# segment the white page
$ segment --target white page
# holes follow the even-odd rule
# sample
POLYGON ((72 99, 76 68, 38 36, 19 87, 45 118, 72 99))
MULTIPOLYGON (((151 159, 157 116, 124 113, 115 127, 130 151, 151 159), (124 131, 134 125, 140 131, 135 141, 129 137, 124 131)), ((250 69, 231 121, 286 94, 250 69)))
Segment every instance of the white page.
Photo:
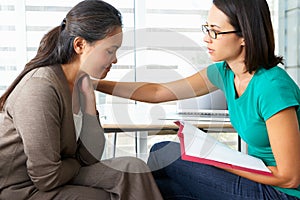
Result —
POLYGON ((270 171, 261 160, 257 158, 232 149, 227 146, 201 130, 191 124, 187 122, 180 122, 184 124, 184 127, 182 131, 184 138, 185 149, 186 155, 203 158, 216 161, 230 164, 251 169, 258 170, 266 172, 270 172, 270 171))

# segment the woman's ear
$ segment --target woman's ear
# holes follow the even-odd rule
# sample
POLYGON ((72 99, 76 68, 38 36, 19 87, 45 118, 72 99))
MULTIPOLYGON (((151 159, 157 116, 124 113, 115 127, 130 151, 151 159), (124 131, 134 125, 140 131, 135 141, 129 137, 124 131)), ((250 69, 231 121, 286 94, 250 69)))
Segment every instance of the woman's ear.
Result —
POLYGON ((241 46, 244 47, 245 45, 245 41, 243 37, 241 40, 241 46))
POLYGON ((86 40, 81 37, 75 37, 74 41, 73 42, 74 49, 77 54, 82 54, 86 45, 86 40))

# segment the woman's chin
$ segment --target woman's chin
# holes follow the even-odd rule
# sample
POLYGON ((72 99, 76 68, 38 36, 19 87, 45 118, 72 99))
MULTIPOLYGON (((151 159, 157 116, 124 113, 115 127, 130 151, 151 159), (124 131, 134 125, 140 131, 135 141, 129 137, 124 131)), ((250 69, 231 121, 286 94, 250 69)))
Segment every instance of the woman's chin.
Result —
POLYGON ((92 76, 91 75, 89 76, 91 80, 95 80, 104 79, 102 77, 98 77, 92 76))
POLYGON ((107 72, 103 72, 103 73, 95 75, 90 75, 90 77, 92 80, 96 80, 103 79, 107 76, 107 72))
POLYGON ((210 60, 213 62, 218 62, 222 61, 222 60, 212 56, 210 56, 210 60))

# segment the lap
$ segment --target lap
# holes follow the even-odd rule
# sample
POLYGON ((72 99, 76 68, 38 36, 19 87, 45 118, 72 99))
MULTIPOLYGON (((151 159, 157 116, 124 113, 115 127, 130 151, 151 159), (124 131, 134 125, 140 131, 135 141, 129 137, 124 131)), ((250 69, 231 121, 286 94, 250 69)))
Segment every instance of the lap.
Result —
MULTIPOLYGON (((102 161, 89 166, 81 167, 78 174, 69 182, 62 186, 47 192, 39 191, 33 186, 26 190, 29 190, 30 196, 29 200, 38 200, 42 199, 47 200, 93 200, 97 199, 102 200, 110 199, 114 200, 121 199, 158 199, 156 200, 162 199, 160 193, 149 169, 145 162, 135 157, 122 157, 120 158, 115 158, 102 161)), ((14 195, 14 199, 18 199, 18 195, 14 195)), ((2 191, 0 195, 4 194, 2 191)), ((20 197, 19 197, 19 199, 25 199, 20 197)))
POLYGON ((112 199, 119 199, 119 197, 126 198, 130 196, 138 199, 147 199, 145 195, 150 195, 150 197, 156 193, 160 195, 157 187, 149 169, 149 168, 145 162, 137 158, 133 157, 121 157, 119 158, 107 159, 89 166, 82 167, 79 171, 78 175, 69 183, 74 185, 97 188, 98 189, 102 189, 109 192, 113 195, 112 199))
POLYGON ((116 158, 104 160, 95 164, 88 166, 80 168, 78 175, 73 179, 72 184, 77 185, 90 186, 94 186, 106 188, 110 188, 117 185, 124 173, 140 173, 151 172, 145 162, 141 160, 134 157, 119 157, 121 158, 116 158))
POLYGON ((258 183, 231 173, 213 166, 187 161, 182 160, 181 157, 180 147, 179 143, 173 142, 162 142, 156 144, 152 147, 148 161, 149 167, 154 171, 153 175, 158 185, 166 199, 177 199, 178 196, 186 196, 184 199, 232 199, 291 199, 286 195, 278 191, 271 186, 258 183), (173 186, 169 183, 173 182, 177 189, 179 184, 181 188, 181 192, 175 188, 168 188, 173 186))

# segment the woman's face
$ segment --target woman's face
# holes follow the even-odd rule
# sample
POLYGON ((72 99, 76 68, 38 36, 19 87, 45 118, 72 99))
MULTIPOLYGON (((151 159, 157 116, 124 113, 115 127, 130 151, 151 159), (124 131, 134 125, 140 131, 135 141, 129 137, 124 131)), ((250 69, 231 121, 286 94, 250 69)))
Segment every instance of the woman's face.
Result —
MULTIPOLYGON (((211 60, 215 62, 220 61, 225 61, 230 62, 235 60, 240 59, 244 60, 244 42, 243 38, 239 37, 234 33, 227 34, 223 34, 217 35, 217 38, 215 39, 210 38, 208 34, 205 35, 204 40, 207 44, 208 52, 210 54, 211 60)), ((208 15, 207 23, 208 29, 214 30, 216 32, 222 32, 235 31, 233 27, 229 22, 228 17, 220 10, 213 4, 208 15)))
POLYGON ((117 27, 105 38, 94 43, 90 45, 88 45, 82 58, 81 70, 85 72, 91 76, 92 77, 98 79, 104 79, 109 71, 113 64, 117 63, 116 53, 119 47, 121 46, 122 42, 122 29, 121 27, 117 27))

